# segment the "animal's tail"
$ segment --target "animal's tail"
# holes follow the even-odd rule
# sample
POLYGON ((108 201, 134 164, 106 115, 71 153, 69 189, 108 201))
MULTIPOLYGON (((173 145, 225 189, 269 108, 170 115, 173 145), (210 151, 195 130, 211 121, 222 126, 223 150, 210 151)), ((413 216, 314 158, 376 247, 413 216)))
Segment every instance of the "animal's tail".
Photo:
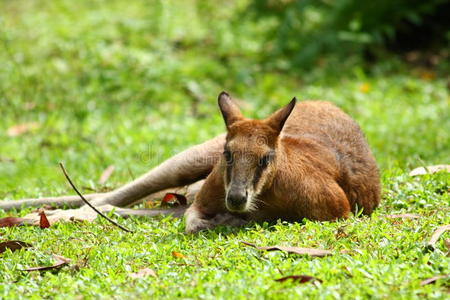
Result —
MULTIPOLYGON (((71 196, 48 197, 33 199, 11 200, 6 200, 0 201, 0 210, 6 210, 19 209, 27 207, 41 207, 47 205, 57 208, 69 207, 70 208, 76 208, 81 206, 85 203, 76 194, 71 196)), ((87 200, 91 200, 97 197, 104 195, 104 193, 94 193, 83 195, 87 200)))
POLYGON ((115 209, 114 212, 119 215, 123 217, 138 216, 145 217, 166 216, 170 215, 173 217, 177 218, 182 217, 189 206, 188 205, 184 205, 184 206, 163 209, 157 208, 159 209, 137 209, 119 208, 115 209))

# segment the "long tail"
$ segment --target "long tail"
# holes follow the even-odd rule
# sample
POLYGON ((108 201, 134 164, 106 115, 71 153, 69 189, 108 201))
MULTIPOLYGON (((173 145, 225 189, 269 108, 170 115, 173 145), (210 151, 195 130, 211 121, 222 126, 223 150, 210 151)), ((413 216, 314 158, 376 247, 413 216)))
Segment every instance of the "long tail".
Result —
POLYGON ((115 213, 123 217, 138 216, 152 217, 159 216, 166 216, 170 215, 173 217, 178 218, 183 216, 186 210, 189 206, 184 206, 176 207, 164 209, 133 209, 121 208, 115 209, 115 213))
MULTIPOLYGON (((68 196, 48 197, 32 199, 10 200, 0 200, 0 210, 6 211, 15 209, 17 210, 30 207, 35 208, 48 205, 54 208, 77 208, 85 205, 78 195, 66 195, 68 196)), ((188 186, 179 187, 172 189, 167 189, 151 194, 132 203, 129 206, 139 203, 150 201, 157 201, 163 198, 166 193, 173 192, 184 194, 186 196, 188 203, 192 203, 196 195, 200 189, 203 183, 203 180, 188 186)), ((82 194, 89 201, 99 198, 104 197, 107 193, 94 193, 90 194, 82 194)), ((155 210, 160 212, 154 215, 161 214, 161 212, 169 212, 167 209, 155 210)), ((172 214, 171 212, 167 214, 172 214)))
MULTIPOLYGON (((49 205, 56 208, 64 208, 62 207, 76 208, 81 206, 85 203, 76 195, 69 195, 71 196, 48 197, 33 199, 11 200, 6 200, 0 201, 0 209, 7 211, 8 210, 25 208, 26 207, 40 207, 45 205, 49 205)), ((91 200, 104 195, 104 193, 93 193, 84 195, 87 200, 91 200)))
MULTIPOLYGON (((194 146, 170 158, 135 180, 111 192, 105 193, 88 194, 84 195, 87 200, 91 201, 95 207, 107 204, 119 207, 129 206, 147 197, 167 189, 171 189, 187 185, 194 185, 195 182, 203 182, 201 180, 207 177, 220 157, 225 141, 225 135, 222 134, 202 144, 194 146)), ((84 204, 77 196, 62 196, 60 197, 48 197, 37 199, 27 199, 11 201, 0 201, 0 209, 7 210, 24 208, 25 207, 38 207, 44 205, 50 205, 57 208, 64 207, 78 208, 84 204)))

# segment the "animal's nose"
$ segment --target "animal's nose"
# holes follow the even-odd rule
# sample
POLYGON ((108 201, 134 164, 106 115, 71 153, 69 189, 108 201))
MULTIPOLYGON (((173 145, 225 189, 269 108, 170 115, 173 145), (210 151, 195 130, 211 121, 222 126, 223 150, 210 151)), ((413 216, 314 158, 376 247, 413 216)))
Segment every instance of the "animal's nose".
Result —
POLYGON ((246 205, 247 199, 247 192, 243 190, 233 190, 233 189, 229 191, 227 198, 227 208, 231 211, 243 211, 246 205))

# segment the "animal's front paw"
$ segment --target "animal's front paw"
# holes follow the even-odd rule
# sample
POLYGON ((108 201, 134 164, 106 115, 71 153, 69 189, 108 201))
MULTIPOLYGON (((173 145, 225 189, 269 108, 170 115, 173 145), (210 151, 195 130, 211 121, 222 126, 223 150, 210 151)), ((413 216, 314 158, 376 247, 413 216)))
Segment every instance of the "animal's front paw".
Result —
POLYGON ((233 215, 229 213, 222 213, 216 214, 213 218, 209 219, 205 219, 201 213, 194 207, 190 207, 185 213, 186 221, 186 230, 185 228, 186 233, 194 233, 198 232, 202 230, 209 229, 213 228, 219 225, 240 226, 246 225, 247 221, 233 215))
POLYGON ((186 233, 194 233, 207 229, 213 228, 215 226, 209 220, 203 219, 197 218, 199 219, 194 219, 189 222, 186 222, 186 227, 185 229, 186 233))
POLYGON ((210 220, 213 224, 218 225, 226 225, 235 227, 239 227, 244 225, 248 223, 247 221, 241 218, 235 216, 229 213, 219 213, 210 220))
POLYGON ((191 206, 190 208, 186 210, 185 214, 186 224, 185 232, 188 233, 194 233, 213 227, 213 225, 209 220, 202 218, 203 216, 198 210, 191 206))

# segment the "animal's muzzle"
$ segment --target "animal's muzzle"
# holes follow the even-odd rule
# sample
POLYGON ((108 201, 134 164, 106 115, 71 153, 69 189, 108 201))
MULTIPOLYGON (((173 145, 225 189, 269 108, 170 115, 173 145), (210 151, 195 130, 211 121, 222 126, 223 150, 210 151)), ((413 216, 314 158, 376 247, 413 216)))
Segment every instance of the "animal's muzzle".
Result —
POLYGON ((245 207, 246 207, 247 199, 248 194, 245 189, 231 189, 228 194, 226 200, 226 205, 227 209, 231 211, 240 212, 244 211, 245 207))

